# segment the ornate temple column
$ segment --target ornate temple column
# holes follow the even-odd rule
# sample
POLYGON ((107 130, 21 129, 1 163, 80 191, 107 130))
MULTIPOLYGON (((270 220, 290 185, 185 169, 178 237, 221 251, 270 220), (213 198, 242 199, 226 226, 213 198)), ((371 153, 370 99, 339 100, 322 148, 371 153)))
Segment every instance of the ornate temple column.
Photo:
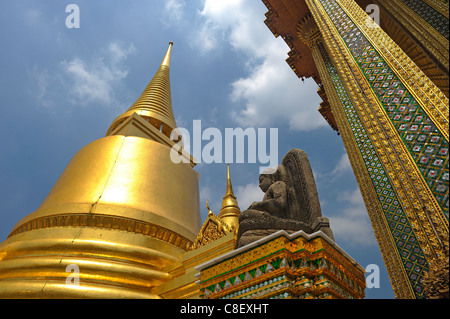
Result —
POLYGON ((421 298, 425 296, 422 279, 428 270, 429 264, 444 259, 448 251, 448 98, 386 34, 367 19, 367 14, 353 1, 333 0, 306 1, 313 18, 303 17, 298 24, 299 36, 310 48, 338 127, 341 134, 363 197, 397 298, 421 298))

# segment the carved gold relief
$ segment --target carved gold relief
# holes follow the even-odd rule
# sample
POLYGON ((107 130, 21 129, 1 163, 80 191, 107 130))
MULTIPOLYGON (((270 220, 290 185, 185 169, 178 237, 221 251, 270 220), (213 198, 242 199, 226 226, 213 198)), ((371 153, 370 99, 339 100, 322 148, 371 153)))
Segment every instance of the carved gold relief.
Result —
POLYGON ((190 248, 192 250, 205 245, 218 239, 224 236, 228 233, 232 231, 229 225, 224 222, 220 218, 210 211, 207 217, 194 242, 190 248))

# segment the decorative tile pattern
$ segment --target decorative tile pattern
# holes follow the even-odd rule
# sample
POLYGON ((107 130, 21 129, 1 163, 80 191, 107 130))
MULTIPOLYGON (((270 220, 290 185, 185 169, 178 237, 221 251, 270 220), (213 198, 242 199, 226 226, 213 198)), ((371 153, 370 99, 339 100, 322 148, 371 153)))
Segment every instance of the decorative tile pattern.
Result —
POLYGON ((212 299, 248 299, 263 298, 274 299, 299 298, 303 299, 324 298, 345 298, 350 299, 363 297, 365 285, 364 280, 364 271, 360 266, 356 266, 319 237, 314 239, 310 242, 300 237, 291 241, 284 241, 284 249, 270 250, 277 246, 270 244, 278 239, 273 239, 259 248, 254 247, 228 259, 216 263, 201 270, 200 283, 203 298, 212 299), (247 263, 247 256, 257 257, 251 262, 247 263))
POLYGON ((424 298, 424 287, 422 283, 422 275, 428 270, 426 260, 422 250, 412 229, 408 219, 394 190, 390 180, 381 162, 363 125, 347 94, 334 66, 331 61, 323 45, 320 43, 318 46, 326 67, 345 113, 349 124, 370 177, 376 192, 386 220, 390 227, 390 232, 403 263, 406 272, 410 280, 410 283, 418 298, 424 298))
POLYGON ((400 80, 389 66, 335 0, 321 0, 322 5, 334 24, 382 105, 392 123, 406 146, 448 220, 449 216, 449 181, 448 142, 413 96, 409 90, 400 80))
MULTIPOLYGON (((267 275, 274 271, 287 266, 286 259, 280 257, 269 262, 241 273, 218 283, 214 285, 211 285, 205 288, 204 293, 205 297, 207 297, 214 293, 218 293, 233 287, 237 287, 245 283, 264 275, 267 275)), ((276 291, 278 292, 284 286, 282 284, 286 278, 285 274, 273 277, 268 277, 263 281, 253 285, 223 296, 221 299, 240 298, 249 298, 262 297, 262 296, 276 291)))
POLYGON ((406 5, 435 29, 447 39, 449 39, 449 23, 447 18, 423 1, 421 0, 402 0, 406 5))

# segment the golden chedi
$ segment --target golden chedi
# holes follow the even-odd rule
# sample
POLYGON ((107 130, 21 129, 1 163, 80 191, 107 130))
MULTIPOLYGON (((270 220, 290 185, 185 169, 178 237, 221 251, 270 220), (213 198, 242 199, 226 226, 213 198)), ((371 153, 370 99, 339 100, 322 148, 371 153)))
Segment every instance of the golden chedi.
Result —
POLYGON ((47 197, 38 209, 18 222, 7 239, 0 246, 0 297, 7 298, 158 298, 156 288, 173 277, 164 270, 175 262, 191 246, 200 228, 198 173, 193 170, 194 162, 192 157, 184 151, 179 152, 189 160, 176 164, 171 161, 170 152, 176 141, 170 139, 172 130, 176 128, 171 102, 169 71, 172 42, 157 73, 137 101, 113 122, 106 135, 81 149, 72 159, 47 197))
POLYGON ((219 216, 225 223, 237 232, 239 225, 239 221, 240 209, 238 205, 236 197, 233 192, 230 176, 229 164, 227 164, 227 180, 226 193, 223 198, 222 207, 220 211, 219 216))

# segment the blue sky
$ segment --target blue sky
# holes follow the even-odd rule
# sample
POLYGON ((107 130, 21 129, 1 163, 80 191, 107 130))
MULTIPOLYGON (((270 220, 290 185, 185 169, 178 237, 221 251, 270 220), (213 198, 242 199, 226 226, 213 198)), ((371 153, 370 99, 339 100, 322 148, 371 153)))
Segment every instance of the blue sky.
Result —
MULTIPOLYGON (((316 181, 323 215, 329 218, 337 244, 364 267, 373 263, 380 267, 380 288, 366 289, 366 298, 394 298, 376 240, 341 139, 327 124, 317 111, 320 101, 315 83, 311 78, 303 82, 297 78, 285 61, 289 49, 282 39, 275 38, 264 23, 266 8, 260 0, 192 0, 76 1, 68 2, 52 0, 31 1, 14 1, 0 0, 0 133, 1 145, 0 168, 0 242, 5 239, 16 222, 39 207, 74 154, 87 144, 104 136, 112 121, 137 99, 160 65, 170 40, 174 42, 171 63, 171 84, 173 108, 178 126, 192 131, 193 120, 202 120, 202 128, 214 127, 224 132, 225 128, 278 128, 278 160, 291 148, 301 148, 308 154, 316 181), (80 10, 80 28, 67 28, 65 22, 67 15, 66 6, 71 3, 77 4, 80 10)), ((201 163, 194 168, 200 173, 200 194, 203 220, 207 213, 204 203, 208 200, 213 211, 218 215, 226 186, 226 163, 201 163)), ((242 211, 252 202, 262 198, 263 194, 258 187, 259 163, 247 164, 230 163, 233 187, 242 211)))

